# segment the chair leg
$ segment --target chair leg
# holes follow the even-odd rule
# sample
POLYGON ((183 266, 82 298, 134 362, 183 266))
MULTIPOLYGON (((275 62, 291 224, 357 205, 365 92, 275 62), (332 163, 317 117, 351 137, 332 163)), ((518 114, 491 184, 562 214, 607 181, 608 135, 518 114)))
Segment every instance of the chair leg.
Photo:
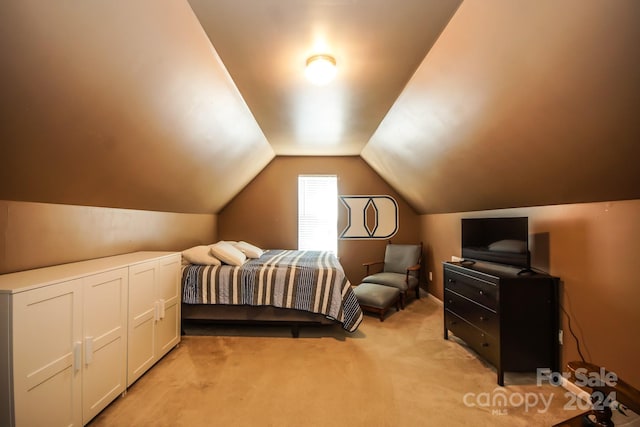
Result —
POLYGON ((403 311, 405 308, 405 300, 406 292, 401 292, 400 297, 400 306, 403 311))

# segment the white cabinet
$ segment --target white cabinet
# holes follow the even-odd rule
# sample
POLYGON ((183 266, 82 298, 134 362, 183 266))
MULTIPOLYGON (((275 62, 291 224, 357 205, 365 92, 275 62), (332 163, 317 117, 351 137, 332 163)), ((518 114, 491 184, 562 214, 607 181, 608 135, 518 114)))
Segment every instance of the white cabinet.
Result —
POLYGON ((40 426, 57 425, 81 425, 87 422, 126 389, 126 305, 128 269, 123 268, 14 294, 12 307, 13 341, 12 351, 16 425, 40 426))
POLYGON ((13 363, 13 393, 15 413, 15 419, 5 425, 28 426, 82 426, 82 321, 82 291, 81 280, 75 280, 16 294, 13 299, 13 346, 8 351, 13 363))
POLYGON ((138 342, 129 335, 130 288, 149 289, 152 300, 152 336, 155 361, 180 341, 180 314, 179 293, 180 255, 175 253, 139 252, 130 254, 15 273, 0 276, 0 426, 81 426, 88 422, 126 389, 128 368, 128 346, 138 342), (153 280, 147 283, 148 275, 140 283, 134 271, 142 266, 154 265, 153 280))
POLYGON ((158 317, 156 332, 156 352, 160 358, 164 355, 179 343, 181 338, 181 254, 176 254, 175 256, 162 258, 158 260, 159 268, 157 294, 159 298, 158 302, 160 311, 158 317))
POLYGON ((128 268, 116 270, 83 278, 83 317, 82 366, 83 424, 90 420, 126 389, 127 316, 128 268))
POLYGON ((134 265, 129 268, 129 304, 128 333, 129 339, 127 385, 129 386, 135 381, 164 355, 180 341, 180 254, 134 265))

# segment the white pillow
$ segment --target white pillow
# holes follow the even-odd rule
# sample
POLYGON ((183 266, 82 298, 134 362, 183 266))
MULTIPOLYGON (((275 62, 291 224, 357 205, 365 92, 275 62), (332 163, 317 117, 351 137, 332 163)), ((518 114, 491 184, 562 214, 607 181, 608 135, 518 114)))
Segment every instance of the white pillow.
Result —
POLYGON ((209 246, 211 254, 215 257, 219 259, 224 263, 231 265, 238 266, 242 265, 246 260, 246 255, 232 245, 226 242, 221 241, 217 243, 209 246))
POLYGON ((245 254, 247 258, 259 258, 263 255, 264 251, 260 248, 244 241, 240 241, 233 245, 235 247, 245 254))
POLYGON ((182 251, 182 257, 183 263, 193 264, 198 265, 221 265, 221 261, 212 255, 210 251, 210 247, 205 245, 199 245, 182 251))

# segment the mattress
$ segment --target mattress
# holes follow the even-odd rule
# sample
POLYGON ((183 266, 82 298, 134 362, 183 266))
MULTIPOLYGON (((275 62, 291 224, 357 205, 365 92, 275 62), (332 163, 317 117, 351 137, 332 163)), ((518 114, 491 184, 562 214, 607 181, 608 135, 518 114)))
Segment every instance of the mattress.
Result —
POLYGON ((362 321, 362 312, 355 295, 341 265, 333 253, 324 251, 304 251, 275 249, 266 251, 260 258, 250 259, 241 266, 221 265, 187 265, 182 268, 183 304, 197 304, 269 306, 304 311, 321 314, 340 323, 345 330, 352 332, 356 330, 362 321))

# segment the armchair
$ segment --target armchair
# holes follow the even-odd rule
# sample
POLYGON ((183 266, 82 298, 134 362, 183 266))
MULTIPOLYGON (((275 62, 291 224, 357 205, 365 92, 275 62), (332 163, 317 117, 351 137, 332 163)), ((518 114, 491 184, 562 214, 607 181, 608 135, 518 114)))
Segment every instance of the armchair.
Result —
POLYGON ((385 249, 384 260, 364 263, 363 265, 366 269, 366 277, 361 281, 364 283, 373 283, 387 286, 394 287, 400 290, 400 306, 404 310, 407 293, 411 290, 415 289, 416 298, 419 299, 419 285, 421 268, 422 248, 422 243, 418 244, 392 244, 390 240, 385 249), (372 267, 378 265, 382 265, 381 271, 374 273, 372 267))

